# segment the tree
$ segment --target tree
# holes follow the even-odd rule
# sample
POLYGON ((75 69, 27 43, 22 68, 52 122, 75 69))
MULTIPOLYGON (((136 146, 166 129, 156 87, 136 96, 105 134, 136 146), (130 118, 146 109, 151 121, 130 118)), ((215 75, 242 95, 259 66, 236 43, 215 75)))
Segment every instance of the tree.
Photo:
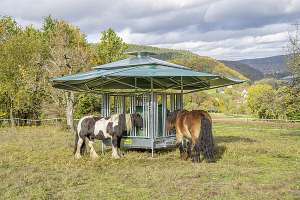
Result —
POLYGON ((275 96, 275 92, 271 86, 270 85, 262 84, 252 85, 248 90, 248 93, 247 102, 251 112, 256 115, 260 118, 277 118, 278 116, 277 111, 276 113, 275 96))
POLYGON ((124 53, 128 47, 128 45, 124 42, 123 42, 122 38, 117 35, 113 30, 114 29, 109 28, 101 33, 101 37, 100 41, 97 45, 98 64, 103 64, 113 62, 121 59, 124 58, 124 53))
POLYGON ((276 92, 276 100, 275 104, 277 105, 277 112, 279 117, 284 119, 299 120, 300 118, 300 91, 298 88, 294 87, 286 86, 282 86, 284 87, 280 87, 276 92))
POLYGON ((101 106, 100 97, 96 95, 92 94, 87 94, 83 93, 78 95, 75 107, 75 112, 74 116, 77 118, 80 118, 84 116, 84 115, 99 114, 100 112, 101 106))
POLYGON ((1 82, 0 87, 0 99, 2 110, 9 113, 9 118, 10 116, 12 126, 14 126, 14 115, 30 115, 34 118, 38 117, 38 112, 41 99, 40 97, 44 91, 39 83, 43 75, 40 63, 41 63, 42 58, 40 54, 41 48, 41 36, 40 32, 31 27, 28 27, 23 30, 12 18, 8 17, 0 18, 0 64, 0 78, 1 82))
MULTIPOLYGON (((47 68, 48 76, 51 77, 62 76, 60 75, 70 74, 89 69, 91 66, 91 51, 90 47, 87 42, 85 35, 81 33, 79 28, 71 25, 64 21, 60 21, 53 19, 50 15, 44 19, 43 28, 44 39, 46 48, 45 54, 47 55, 47 64, 44 66, 47 68)), ((74 112, 75 96, 73 92, 67 91, 67 92, 54 89, 50 86, 48 89, 52 102, 55 103, 59 108, 62 104, 66 109, 67 125, 72 131, 74 128, 73 116, 74 112)))
POLYGON ((299 84, 300 82, 300 43, 299 39, 300 35, 299 28, 299 24, 296 24, 295 27, 295 31, 289 33, 289 39, 287 51, 288 55, 288 68, 293 77, 293 80, 295 84, 299 84))

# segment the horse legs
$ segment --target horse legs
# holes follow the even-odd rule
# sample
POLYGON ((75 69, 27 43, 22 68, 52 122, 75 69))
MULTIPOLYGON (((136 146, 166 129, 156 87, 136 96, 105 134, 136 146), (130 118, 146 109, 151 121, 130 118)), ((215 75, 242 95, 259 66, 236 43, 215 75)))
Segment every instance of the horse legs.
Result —
POLYGON ((80 159, 81 157, 81 147, 83 144, 84 140, 79 136, 77 143, 78 144, 74 144, 77 145, 76 152, 75 153, 75 157, 76 159, 80 159))
POLYGON ((120 158, 120 155, 118 153, 118 137, 114 135, 111 140, 112 140, 112 157, 115 158, 120 158))
POLYGON ((198 141, 196 141, 196 142, 193 146, 191 157, 192 157, 192 162, 198 162, 196 163, 200 162, 200 150, 201 150, 200 146, 200 142, 198 141))
POLYGON ((94 142, 93 141, 88 139, 88 145, 90 149, 90 157, 94 159, 97 159, 99 157, 94 148, 93 145, 94 142))
POLYGON ((117 139, 117 147, 119 156, 122 157, 124 155, 121 150, 120 148, 121 144, 121 139, 123 138, 119 137, 117 139))
POLYGON ((192 162, 195 162, 193 163, 198 162, 196 163, 200 162, 200 152, 201 150, 200 145, 200 141, 199 139, 191 138, 193 139, 189 142, 192 144, 188 145, 191 147, 189 147, 190 151, 190 156, 192 160, 192 162))
POLYGON ((183 143, 183 136, 180 131, 176 130, 176 145, 179 149, 180 153, 180 157, 182 160, 186 160, 188 156, 184 148, 183 143))
POLYGON ((188 158, 191 158, 192 154, 192 141, 190 140, 188 140, 187 145, 187 152, 188 158))

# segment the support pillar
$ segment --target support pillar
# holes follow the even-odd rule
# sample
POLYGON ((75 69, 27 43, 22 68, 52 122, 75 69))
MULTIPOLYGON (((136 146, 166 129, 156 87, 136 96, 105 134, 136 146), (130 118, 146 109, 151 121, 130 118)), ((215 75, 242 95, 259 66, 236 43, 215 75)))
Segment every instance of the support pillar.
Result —
POLYGON ((102 97, 102 105, 101 109, 102 109, 101 113, 103 117, 108 117, 110 114, 109 98, 109 95, 107 94, 103 94, 102 97))

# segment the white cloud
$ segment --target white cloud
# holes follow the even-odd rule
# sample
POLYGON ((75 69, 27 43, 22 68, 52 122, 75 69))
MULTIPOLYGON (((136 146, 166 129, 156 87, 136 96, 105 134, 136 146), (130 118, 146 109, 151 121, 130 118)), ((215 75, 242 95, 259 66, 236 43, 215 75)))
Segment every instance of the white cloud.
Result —
POLYGON ((187 49, 200 54, 213 56, 217 58, 228 59, 269 56, 284 53, 282 49, 286 42, 287 38, 287 31, 291 28, 290 24, 297 22, 300 18, 300 0, 294 0, 174 0, 115 0, 111 1, 97 0, 21 0, 0 0, 0 11, 1 15, 10 15, 15 17, 20 24, 25 25, 32 24, 37 27, 41 26, 42 18, 50 14, 54 17, 68 21, 80 27, 82 31, 86 33, 88 40, 93 42, 98 41, 101 31, 110 27, 116 30, 126 42, 132 43, 174 48, 187 49))

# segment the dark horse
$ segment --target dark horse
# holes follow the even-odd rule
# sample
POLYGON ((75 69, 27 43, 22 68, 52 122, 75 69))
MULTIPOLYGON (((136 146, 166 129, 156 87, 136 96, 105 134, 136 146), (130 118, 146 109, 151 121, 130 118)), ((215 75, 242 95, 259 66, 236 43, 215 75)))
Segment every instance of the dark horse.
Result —
POLYGON ((140 114, 136 113, 131 114, 114 114, 109 117, 105 117, 86 116, 80 119, 77 128, 77 133, 75 139, 75 145, 74 150, 75 158, 80 158, 83 153, 85 148, 85 143, 88 139, 88 145, 90 148, 90 156, 93 158, 97 158, 98 156, 93 146, 94 139, 104 140, 105 139, 111 139, 112 147, 112 156, 115 158, 119 158, 123 155, 120 151, 120 144, 123 133, 125 135, 127 131, 131 131, 134 126, 140 129, 143 127, 143 120, 140 114))
POLYGON ((214 144, 212 132, 212 120, 210 116, 206 111, 198 110, 188 111, 185 110, 181 111, 175 111, 168 114, 166 126, 168 131, 175 128, 176 130, 176 144, 179 148, 181 158, 187 160, 190 156, 193 162, 200 162, 200 152, 204 153, 204 157, 210 162, 214 160, 214 144), (182 142, 184 137, 189 141, 188 144, 187 150, 186 152, 182 142))

